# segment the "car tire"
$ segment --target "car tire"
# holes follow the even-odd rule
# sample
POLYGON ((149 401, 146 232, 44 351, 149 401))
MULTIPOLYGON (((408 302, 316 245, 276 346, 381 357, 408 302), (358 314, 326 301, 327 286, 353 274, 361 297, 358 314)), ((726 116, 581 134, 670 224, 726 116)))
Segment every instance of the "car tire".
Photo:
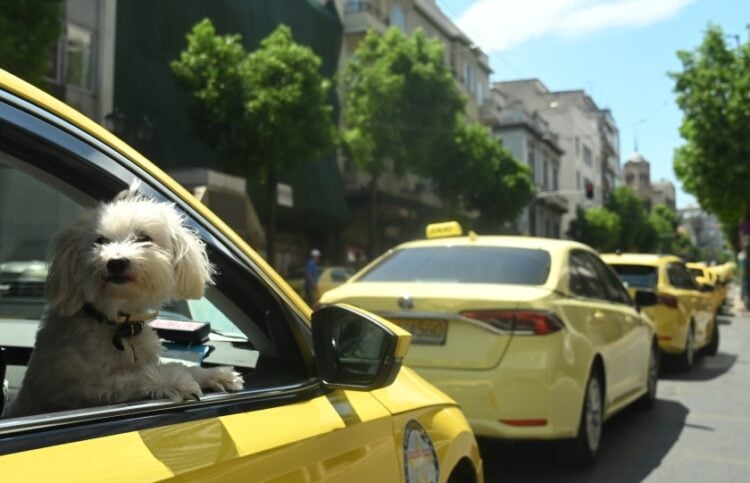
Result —
POLYGON ((564 451, 567 462, 575 467, 589 467, 595 462, 601 443, 604 418, 604 385, 598 368, 594 367, 587 382, 584 395, 580 421, 577 436, 573 439, 564 441, 564 451))
POLYGON ((646 409, 650 409, 654 407, 657 399, 657 390, 660 365, 660 353, 658 345, 659 344, 653 343, 650 352, 650 357, 647 372, 647 391, 636 403, 639 408, 646 409))
POLYGON ((677 363, 678 369, 684 372, 688 372, 692 370, 695 360, 696 353, 695 348, 694 331, 694 327, 691 323, 687 333, 684 351, 677 356, 677 363))
POLYGON ((713 324, 713 328, 710 341, 704 349, 704 354, 712 356, 717 355, 718 351, 720 337, 718 320, 715 317, 713 324))

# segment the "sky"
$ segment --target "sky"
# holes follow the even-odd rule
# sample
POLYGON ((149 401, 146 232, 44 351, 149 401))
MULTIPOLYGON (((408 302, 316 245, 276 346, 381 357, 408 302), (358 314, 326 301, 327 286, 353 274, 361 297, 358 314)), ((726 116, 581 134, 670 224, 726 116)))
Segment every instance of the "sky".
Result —
POLYGON ((693 50, 700 44, 708 23, 719 25, 727 36, 727 44, 735 47, 737 40, 747 43, 750 20, 750 0, 436 0, 439 7, 488 55, 492 70, 491 81, 538 78, 551 90, 584 89, 600 108, 610 108, 620 131, 620 150, 621 166, 636 149, 651 163, 651 182, 665 179, 673 182, 676 188, 678 209, 696 202, 693 196, 683 191, 672 167, 673 151, 684 142, 678 133, 683 114, 675 104, 674 83, 667 73, 681 71, 682 66, 676 55, 677 50, 693 50))

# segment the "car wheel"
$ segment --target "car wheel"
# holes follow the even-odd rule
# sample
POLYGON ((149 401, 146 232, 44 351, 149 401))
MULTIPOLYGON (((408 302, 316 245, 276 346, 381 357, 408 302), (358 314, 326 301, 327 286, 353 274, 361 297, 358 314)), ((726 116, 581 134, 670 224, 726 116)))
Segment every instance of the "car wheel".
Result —
POLYGON ((719 340, 719 326, 718 321, 715 317, 713 324, 713 328, 710 340, 708 344, 704 349, 704 353, 712 356, 718 354, 719 340))
POLYGON ((594 368, 586 385, 580 422, 577 436, 573 439, 565 442, 565 450, 568 462, 577 467, 583 467, 592 465, 596 458, 601 442, 604 417, 604 399, 602 378, 598 369, 594 368))
POLYGON ((659 364, 660 356, 659 349, 657 344, 652 344, 648 366, 647 383, 647 391, 637 402, 638 406, 644 409, 649 409, 654 407, 657 397, 657 388, 659 373, 659 364))
POLYGON ((691 324, 687 333, 684 351, 678 355, 677 361, 679 369, 686 372, 691 370, 694 364, 695 357, 694 336, 694 326, 691 324))

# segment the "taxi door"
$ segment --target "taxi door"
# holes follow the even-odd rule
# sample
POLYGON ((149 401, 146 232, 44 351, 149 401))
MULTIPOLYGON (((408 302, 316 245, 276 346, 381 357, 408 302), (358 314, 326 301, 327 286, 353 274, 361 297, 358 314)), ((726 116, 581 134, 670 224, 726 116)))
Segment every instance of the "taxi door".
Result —
MULTIPOLYGON (((143 417, 114 427, 104 419, 91 424, 39 434, 37 444, 48 446, 0 455, 3 481, 211 481, 255 481, 298 482, 302 481, 365 482, 402 481, 402 472, 398 461, 390 413, 370 394, 365 392, 336 391, 325 396, 314 397, 308 400, 222 416, 219 408, 197 410, 196 420, 133 430, 131 426, 143 424, 143 417), (62 438, 70 440, 61 444, 54 444, 62 438), (200 417, 204 412, 212 415, 200 417)), ((2 438, 0 448, 4 451, 23 448, 23 438, 2 438)), ((154 418, 173 419, 168 413, 154 418)))
MULTIPOLYGON (((711 308, 711 302, 707 293, 700 292, 693 280, 684 264, 675 262, 670 262, 666 268, 667 279, 673 293, 678 299, 680 304, 689 317, 687 323, 694 322, 694 342, 696 349, 706 344, 710 337, 710 325, 713 318, 713 312, 711 308)), ((689 326, 685 326, 685 335, 686 337, 689 326)))
POLYGON ((628 368, 629 350, 624 341, 625 332, 623 315, 619 309, 611 302, 603 280, 589 253, 583 250, 575 250, 570 253, 569 264, 570 277, 569 282, 570 291, 577 297, 566 303, 567 318, 575 323, 578 329, 585 333, 593 351, 603 357, 607 386, 607 399, 617 400, 627 389, 630 368, 628 368))

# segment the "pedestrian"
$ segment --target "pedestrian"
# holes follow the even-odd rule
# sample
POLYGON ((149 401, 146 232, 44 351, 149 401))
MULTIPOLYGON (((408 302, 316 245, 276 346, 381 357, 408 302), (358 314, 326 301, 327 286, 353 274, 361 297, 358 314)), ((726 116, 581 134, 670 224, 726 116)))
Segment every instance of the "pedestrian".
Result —
POLYGON ((305 269, 304 289, 305 295, 305 299, 310 306, 313 306, 317 301, 319 295, 318 290, 319 271, 318 264, 321 254, 320 250, 312 249, 310 254, 310 258, 307 263, 305 269))

